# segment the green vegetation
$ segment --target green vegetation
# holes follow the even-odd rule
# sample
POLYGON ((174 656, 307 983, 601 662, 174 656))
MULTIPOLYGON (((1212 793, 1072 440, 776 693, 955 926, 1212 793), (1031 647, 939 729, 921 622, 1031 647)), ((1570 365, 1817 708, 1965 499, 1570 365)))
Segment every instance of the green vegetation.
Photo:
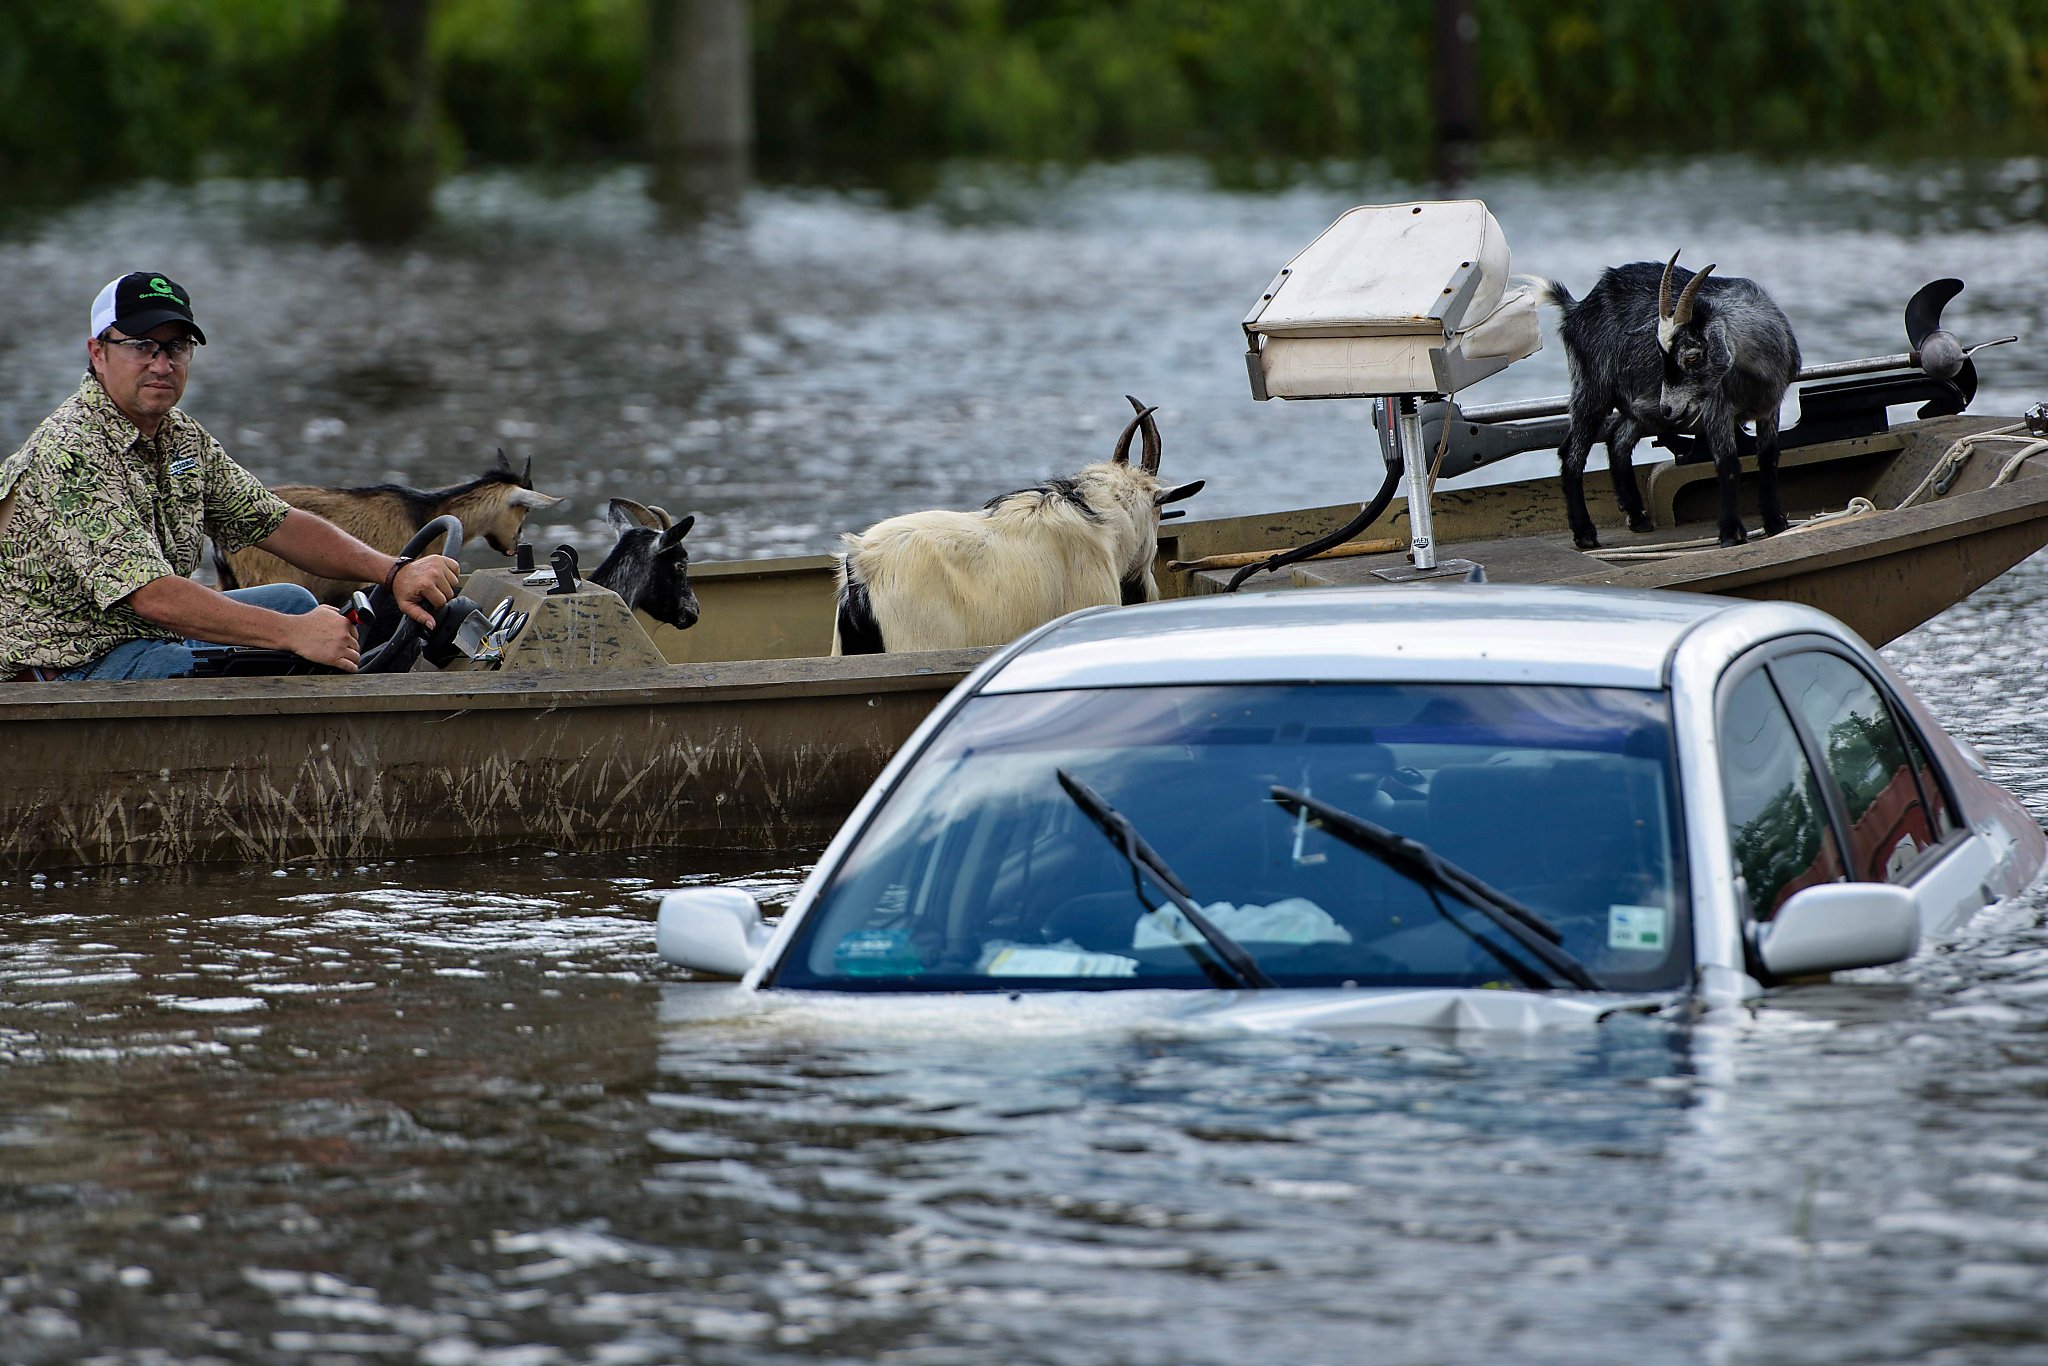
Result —
MULTIPOLYGON (((639 155, 645 0, 10 0, 0 42, 0 179, 14 199, 105 178, 226 171, 342 178, 366 165, 568 162, 639 155), (381 49, 375 31, 424 25, 422 61, 381 49)), ((1427 157, 1433 129, 1431 0, 755 0, 757 122, 763 164, 839 174, 892 158, 968 155, 1055 159, 1179 151, 1233 158, 1427 157)), ((1840 146, 1886 137, 1928 145, 2026 146, 2048 134, 2048 0, 1699 0, 1475 0, 1481 122, 1488 139, 1509 146, 1600 150, 1840 146)))

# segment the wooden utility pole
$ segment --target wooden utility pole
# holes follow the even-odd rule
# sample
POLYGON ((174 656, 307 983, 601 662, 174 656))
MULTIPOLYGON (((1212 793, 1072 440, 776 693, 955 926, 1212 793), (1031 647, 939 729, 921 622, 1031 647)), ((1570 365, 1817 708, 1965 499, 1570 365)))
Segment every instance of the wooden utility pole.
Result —
POLYGON ((1478 137, 1476 62, 1476 47, 1479 25, 1470 0, 1435 0, 1434 48, 1435 56, 1436 162, 1439 179, 1447 185, 1456 185, 1470 171, 1472 147, 1478 137))
POLYGON ((664 203, 713 209, 737 196, 750 175, 754 136, 751 69, 752 39, 749 0, 648 0, 650 24, 647 75, 650 150, 654 168, 654 195, 664 203))
POLYGON ((431 220, 438 171, 435 71, 427 40, 432 0, 344 0, 332 46, 336 100, 335 116, 327 127, 332 163, 341 183, 344 210, 355 233, 372 240, 399 241, 412 236, 431 220))

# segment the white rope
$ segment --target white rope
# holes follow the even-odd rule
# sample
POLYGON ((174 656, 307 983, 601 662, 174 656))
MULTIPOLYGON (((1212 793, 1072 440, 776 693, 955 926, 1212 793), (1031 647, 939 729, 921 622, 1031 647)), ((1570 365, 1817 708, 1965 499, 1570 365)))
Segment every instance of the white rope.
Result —
POLYGON ((1984 439, 2000 438, 2019 430, 2021 423, 1965 436, 1954 442, 1930 468, 1917 486, 1894 505, 1896 511, 1912 506, 1925 492, 1936 484, 1952 481, 1964 462, 1974 453, 1977 442, 1984 439))
POLYGON ((1809 518, 1794 522, 1788 528, 1786 534, 1808 531, 1820 526, 1866 516, 1877 514, 1880 510, 1870 499, 1856 495, 1843 510, 1821 513, 1809 518))
MULTIPOLYGON (((1677 556, 1706 553, 1720 548, 1718 537, 1701 537, 1683 541, 1666 543, 1657 547, 1628 550, 1596 550, 1585 552, 1590 556, 1614 563, 1658 560, 1677 556)), ((1843 510, 1825 512, 1792 522, 1787 528, 1786 535, 1814 529, 1821 526, 1877 514, 1880 510, 1871 500, 1857 495, 1843 510)))
MULTIPOLYGON (((1988 487, 1997 487, 2003 485, 2016 475, 2022 465, 2030 458, 2048 451, 2048 439, 2032 439, 2025 447, 2010 457, 1988 487)), ((2002 438, 2012 440, 2022 439, 2015 437, 2002 438)))

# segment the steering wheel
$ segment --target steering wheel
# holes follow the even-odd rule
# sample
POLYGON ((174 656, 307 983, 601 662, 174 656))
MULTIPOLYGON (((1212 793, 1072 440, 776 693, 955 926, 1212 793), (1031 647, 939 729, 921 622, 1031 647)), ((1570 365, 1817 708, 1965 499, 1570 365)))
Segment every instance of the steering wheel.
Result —
MULTIPOLYGON (((358 662, 357 673, 399 672, 409 669, 424 649, 426 629, 418 621, 400 609, 394 594, 383 584, 370 592, 370 620, 358 626, 364 648, 358 662)), ((464 533, 460 522, 454 515, 442 515, 426 523, 402 548, 400 557, 417 557, 438 537, 447 537, 442 553, 459 562, 464 533)))

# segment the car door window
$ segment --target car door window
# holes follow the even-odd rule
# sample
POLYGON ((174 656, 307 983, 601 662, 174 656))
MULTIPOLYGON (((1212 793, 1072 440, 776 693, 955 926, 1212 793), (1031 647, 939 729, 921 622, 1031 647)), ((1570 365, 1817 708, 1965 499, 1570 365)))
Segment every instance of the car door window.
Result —
POLYGON ((1937 844, 1944 833, 1940 815, 1932 813, 1902 728, 1873 681, 1861 668, 1837 654, 1805 650, 1774 660, 1769 667, 1786 700, 1807 724, 1843 797, 1852 877, 1865 881, 1900 881, 1923 852, 1937 844))
POLYGON ((1913 729, 1910 722, 1901 718, 1900 730, 1937 842, 1944 841, 1961 828, 1937 773, 1919 736, 1913 729))
POLYGON ((1720 714, 1720 755, 1729 831, 1735 864, 1746 883, 1752 915, 1768 921, 1787 898, 1804 887, 1841 879, 1843 865, 1816 781, 1792 723, 1766 673, 1756 669, 1726 693, 1720 714))

